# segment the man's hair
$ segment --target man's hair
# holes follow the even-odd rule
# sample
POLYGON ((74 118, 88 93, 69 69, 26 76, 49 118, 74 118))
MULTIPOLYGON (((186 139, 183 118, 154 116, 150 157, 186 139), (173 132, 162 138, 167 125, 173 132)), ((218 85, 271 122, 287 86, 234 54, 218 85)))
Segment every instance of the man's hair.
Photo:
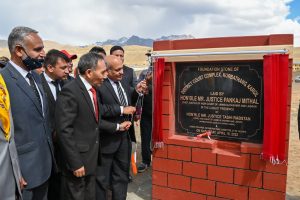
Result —
POLYGON ((3 56, 1 56, 0 59, 0 68, 6 67, 4 66, 8 63, 6 62, 9 62, 9 59, 7 57, 3 56))
POLYGON ((105 55, 106 55, 106 51, 101 47, 97 46, 94 46, 92 49, 91 48, 89 52, 92 53, 90 52, 94 53, 98 53, 96 54, 103 53, 105 55))
POLYGON ((122 53, 125 53, 124 49, 120 46, 113 46, 110 50, 110 54, 111 56, 113 52, 117 50, 120 50, 124 52, 122 53))
POLYGON ((65 54, 60 51, 56 49, 52 49, 48 51, 45 57, 44 64, 45 69, 47 69, 47 66, 50 65, 54 67, 57 63, 58 59, 60 58, 67 62, 67 63, 71 61, 70 60, 65 54))
POLYGON ((97 65, 99 60, 104 60, 103 56, 100 55, 96 53, 90 52, 92 53, 88 52, 90 53, 84 54, 84 55, 80 57, 80 59, 78 63, 78 70, 81 75, 82 75, 89 69, 96 69, 97 65))
POLYGON ((24 27, 20 26, 14 28, 9 35, 8 40, 8 45, 10 53, 13 53, 15 49, 15 46, 18 44, 22 45, 25 48, 24 40, 26 36, 27 36, 33 33, 37 33, 39 32, 35 30, 28 27, 24 27))

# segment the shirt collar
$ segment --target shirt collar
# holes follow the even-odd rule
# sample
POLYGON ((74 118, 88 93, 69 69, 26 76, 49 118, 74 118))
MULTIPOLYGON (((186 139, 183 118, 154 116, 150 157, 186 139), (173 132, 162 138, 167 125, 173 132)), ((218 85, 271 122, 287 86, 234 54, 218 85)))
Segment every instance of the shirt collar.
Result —
POLYGON ((26 78, 26 77, 29 72, 19 66, 12 61, 11 60, 9 61, 12 66, 25 78, 26 78))
POLYGON ((52 83, 52 81, 55 81, 53 79, 48 76, 44 71, 43 73, 45 78, 48 83, 52 83))
POLYGON ((92 88, 91 84, 86 81, 85 78, 80 75, 79 76, 84 85, 88 92, 89 90, 90 92, 91 87, 92 88))
POLYGON ((112 85, 113 85, 117 84, 114 82, 120 82, 118 81, 114 81, 109 78, 108 79, 112 85))

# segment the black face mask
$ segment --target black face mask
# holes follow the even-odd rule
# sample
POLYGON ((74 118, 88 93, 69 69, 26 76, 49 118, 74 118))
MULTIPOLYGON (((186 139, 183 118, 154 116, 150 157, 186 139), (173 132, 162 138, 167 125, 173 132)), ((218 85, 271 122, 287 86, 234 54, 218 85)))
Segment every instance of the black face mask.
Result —
POLYGON ((44 59, 40 59, 32 58, 29 56, 28 55, 25 50, 24 48, 24 51, 27 56, 26 58, 22 60, 23 64, 30 70, 34 70, 42 67, 42 65, 44 61, 44 59))

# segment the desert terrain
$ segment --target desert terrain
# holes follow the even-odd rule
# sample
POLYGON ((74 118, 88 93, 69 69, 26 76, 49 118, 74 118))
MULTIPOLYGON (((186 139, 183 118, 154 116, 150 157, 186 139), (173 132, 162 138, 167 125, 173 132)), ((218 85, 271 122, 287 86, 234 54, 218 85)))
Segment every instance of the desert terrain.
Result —
MULTIPOLYGON (((125 64, 134 68, 143 68, 147 67, 147 58, 144 54, 148 52, 147 51, 152 49, 152 48, 144 46, 140 46, 133 45, 129 46, 124 46, 125 54, 125 64)), ((44 41, 45 50, 46 52, 50 50, 51 49, 56 49, 60 50, 64 49, 68 51, 71 54, 77 54, 78 58, 77 59, 73 61, 74 65, 76 67, 80 57, 81 56, 89 51, 94 45, 80 46, 73 46, 60 44, 56 42, 45 40, 47 41, 44 41)), ((0 45, 0 56, 5 56, 9 58, 9 52, 7 48, 2 46, 2 48, 0 45)), ((112 46, 113 45, 107 45, 103 47, 108 55, 109 51, 112 46)))

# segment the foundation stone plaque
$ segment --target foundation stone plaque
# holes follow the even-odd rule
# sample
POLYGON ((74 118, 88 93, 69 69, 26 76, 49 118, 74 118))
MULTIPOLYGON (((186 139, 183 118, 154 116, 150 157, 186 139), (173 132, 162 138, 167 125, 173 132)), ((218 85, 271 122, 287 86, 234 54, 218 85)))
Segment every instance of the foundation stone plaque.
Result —
POLYGON ((176 133, 182 135, 199 134, 208 131, 212 131, 212 137, 216 139, 223 140, 245 141, 258 143, 262 143, 263 117, 263 65, 262 61, 252 61, 242 62, 222 62, 176 63, 176 102, 175 107, 176 123, 176 133))

